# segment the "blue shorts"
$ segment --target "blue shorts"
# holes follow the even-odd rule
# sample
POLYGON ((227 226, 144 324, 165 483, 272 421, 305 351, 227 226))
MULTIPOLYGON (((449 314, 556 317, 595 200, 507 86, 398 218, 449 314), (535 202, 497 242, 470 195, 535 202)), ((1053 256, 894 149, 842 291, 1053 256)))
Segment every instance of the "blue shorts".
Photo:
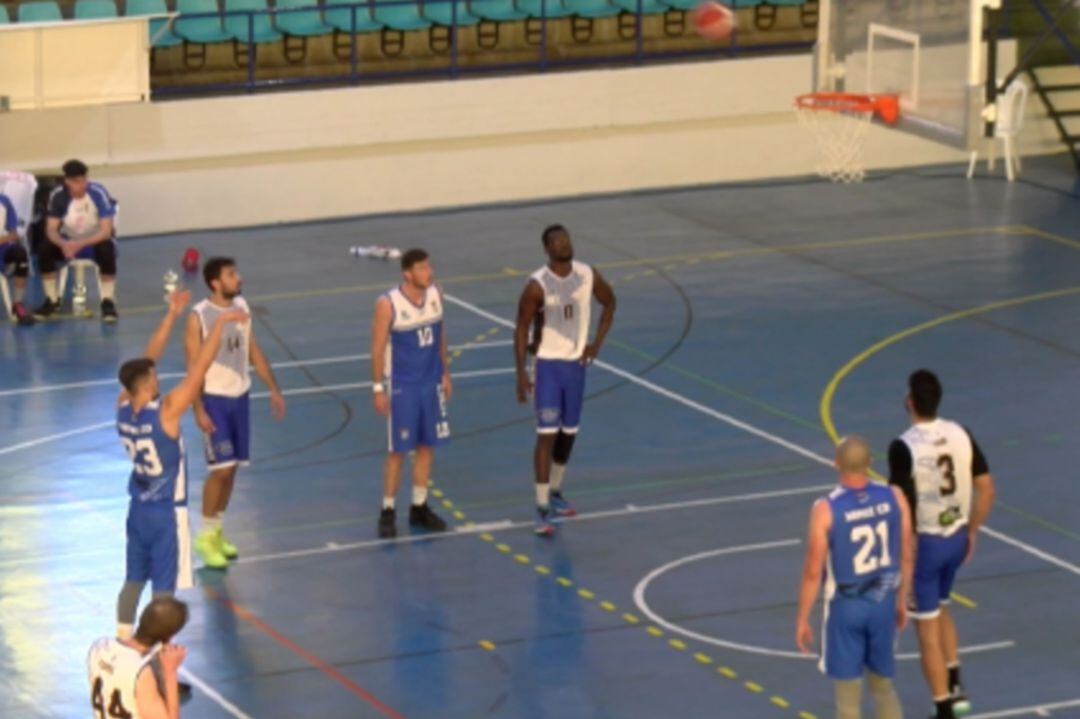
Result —
POLYGON ((552 434, 561 430, 567 434, 575 434, 579 427, 584 399, 586 367, 578 361, 570 361, 537 359, 535 363, 535 384, 534 388, 537 431, 541 434, 552 434))
POLYGON ((389 436, 389 451, 393 453, 405 453, 413 450, 418 446, 434 447, 446 441, 450 435, 447 407, 441 383, 437 382, 422 384, 392 383, 390 390, 390 414, 388 426, 389 436))
POLYGON ((205 410, 213 422, 216 429, 212 435, 204 435, 206 462, 209 470, 214 470, 238 465, 243 466, 249 465, 250 436, 249 395, 246 393, 238 398, 204 394, 202 398, 205 410))
POLYGON ((194 586, 193 580, 188 511, 187 506, 174 506, 172 502, 150 503, 131 502, 126 524, 127 539, 126 558, 126 580, 130 582, 151 582, 153 593, 166 592, 172 593, 179 589, 185 589, 194 586))
POLYGON ((830 679, 845 681, 861 678, 865 668, 884 678, 891 678, 895 672, 895 657, 894 652, 896 597, 895 591, 890 591, 879 601, 856 597, 835 596, 825 604, 825 619, 823 628, 822 654, 819 667, 830 679))
POLYGON ((965 528, 948 537, 943 537, 932 535, 919 535, 913 584, 914 588, 915 608, 910 615, 917 619, 932 619, 940 613, 940 605, 949 603, 949 599, 958 570, 963 563, 968 549, 968 534, 965 528))

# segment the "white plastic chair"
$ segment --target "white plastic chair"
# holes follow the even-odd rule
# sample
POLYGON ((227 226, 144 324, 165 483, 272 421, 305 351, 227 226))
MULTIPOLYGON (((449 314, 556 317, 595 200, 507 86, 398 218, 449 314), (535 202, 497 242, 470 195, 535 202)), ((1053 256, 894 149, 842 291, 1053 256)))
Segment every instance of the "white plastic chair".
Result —
MULTIPOLYGON (((994 136, 988 140, 988 154, 987 163, 988 171, 993 172, 995 161, 995 142, 1001 142, 1003 146, 1003 156, 1007 177, 1010 183, 1021 170, 1021 159, 1016 147, 1016 139, 1022 128, 1028 94, 1028 86, 1018 77, 1006 89, 1004 93, 997 98, 994 136)), ((969 179, 973 176, 977 159, 977 149, 971 152, 967 175, 969 179)))
MULTIPOLYGON (((74 270, 74 283, 72 288, 73 300, 78 296, 77 288, 81 287, 86 289, 86 274, 87 268, 92 272, 96 286, 98 299, 100 301, 102 297, 102 290, 100 272, 96 262, 89 259, 74 259, 65 263, 59 270, 59 293, 62 300, 66 293, 69 270, 74 270)), ((72 306, 75 311, 85 310, 86 307, 72 306)))
MULTIPOLYGON (((27 236, 29 224, 32 218, 34 198, 38 185, 34 175, 19 171, 0 171, 0 192, 10 199, 18 217, 18 223, 17 232, 22 243, 29 253, 29 246, 27 236)), ((0 277, 0 295, 7 316, 14 319, 12 312, 12 304, 7 277, 0 277)))

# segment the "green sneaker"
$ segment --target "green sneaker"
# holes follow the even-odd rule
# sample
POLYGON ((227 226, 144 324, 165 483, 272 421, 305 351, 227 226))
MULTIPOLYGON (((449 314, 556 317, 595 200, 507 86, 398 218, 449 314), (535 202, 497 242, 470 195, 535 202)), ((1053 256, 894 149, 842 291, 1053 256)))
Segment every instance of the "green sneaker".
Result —
POLYGON ((235 560, 239 555, 238 548, 225 538, 222 530, 218 529, 216 538, 219 550, 224 557, 228 560, 235 560))
POLYGON ((213 569, 224 569, 228 567, 228 560, 222 552, 216 532, 204 530, 198 534, 194 546, 196 552, 203 562, 204 566, 213 569))

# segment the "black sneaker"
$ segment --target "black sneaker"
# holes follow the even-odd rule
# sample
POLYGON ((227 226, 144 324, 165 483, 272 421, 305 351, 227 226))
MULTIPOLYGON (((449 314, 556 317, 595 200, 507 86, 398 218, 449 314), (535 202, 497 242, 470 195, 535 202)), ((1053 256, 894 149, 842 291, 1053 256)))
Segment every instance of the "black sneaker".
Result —
POLYGON ((179 696, 179 700, 182 705, 191 700, 193 694, 193 690, 191 684, 182 681, 178 681, 179 696))
POLYGON ((39 320, 48 320, 57 318, 60 310, 60 301, 55 302, 45 299, 43 303, 33 313, 33 317, 39 320))
POLYGON ((378 525, 378 537, 385 539, 393 538, 397 536, 396 526, 396 513, 394 509, 383 509, 380 514, 378 525))
POLYGON ((114 300, 106 299, 101 302, 101 318, 104 323, 116 323, 118 320, 118 315, 114 300))
POLYGON ((422 505, 412 505, 410 508, 409 520, 410 526, 416 527, 418 526, 430 531, 439 532, 446 531, 447 527, 446 522, 430 509, 426 502, 422 505))
POLYGON ((31 326, 35 324, 34 316, 30 313, 22 302, 15 302, 12 306, 12 313, 15 317, 18 325, 23 326, 31 326))

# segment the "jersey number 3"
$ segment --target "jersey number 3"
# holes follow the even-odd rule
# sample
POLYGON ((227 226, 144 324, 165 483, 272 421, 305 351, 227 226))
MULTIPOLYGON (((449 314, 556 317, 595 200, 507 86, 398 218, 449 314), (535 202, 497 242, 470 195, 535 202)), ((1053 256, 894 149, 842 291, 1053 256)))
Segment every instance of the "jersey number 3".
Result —
POLYGON ((136 474, 149 477, 157 477, 161 475, 163 468, 154 443, 152 439, 147 438, 136 440, 122 437, 121 440, 134 465, 134 470, 136 474))
POLYGON ((852 542, 860 544, 854 559, 854 570, 857 575, 867 574, 881 568, 887 567, 892 563, 888 547, 888 525, 886 521, 881 521, 874 526, 860 525, 852 528, 850 537, 852 542), (875 550, 880 542, 880 556, 875 556, 875 550))
POLYGON ((99 676, 93 684, 91 700, 92 702, 92 708, 99 719, 132 719, 132 714, 126 710, 122 703, 120 691, 117 689, 112 692, 110 701, 107 711, 105 706, 103 692, 103 679, 99 676))

